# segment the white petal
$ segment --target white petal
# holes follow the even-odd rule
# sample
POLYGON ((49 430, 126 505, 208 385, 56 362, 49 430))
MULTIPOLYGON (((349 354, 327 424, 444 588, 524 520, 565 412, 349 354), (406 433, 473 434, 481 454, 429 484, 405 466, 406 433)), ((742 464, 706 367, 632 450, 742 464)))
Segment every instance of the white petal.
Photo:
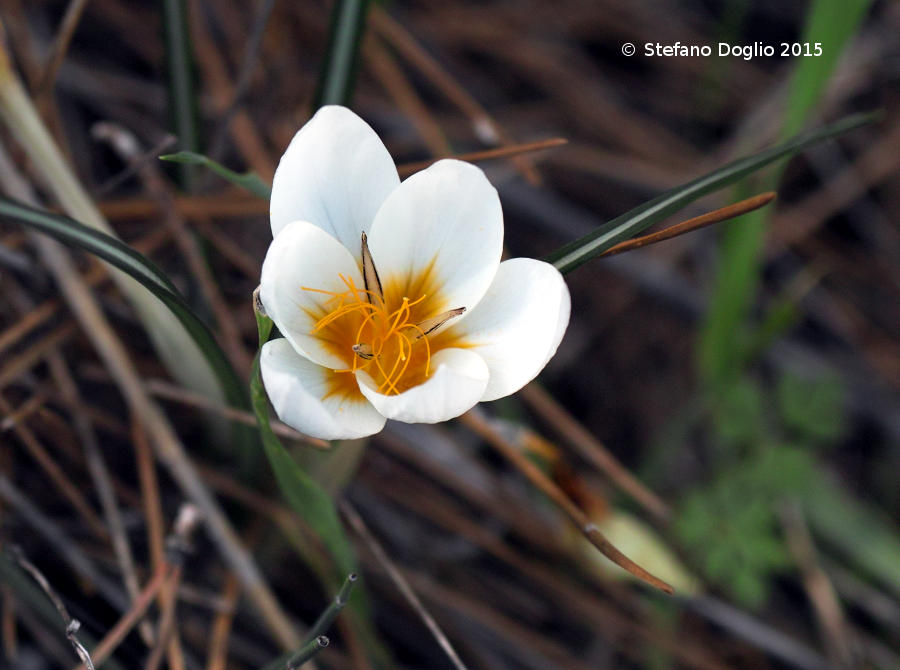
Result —
MULTIPOLYGON (((352 385, 355 381, 350 373, 337 373, 315 364, 298 354, 286 339, 280 338, 268 342, 262 348, 260 362, 262 377, 267 394, 278 416, 283 422, 308 435, 328 440, 359 438, 379 432, 384 427, 385 419, 357 390, 353 393, 335 392, 336 382, 335 375, 347 376, 352 385)), ((347 380, 339 380, 337 387, 346 387, 347 380)))
POLYGON ((388 418, 408 423, 438 423, 458 416, 474 406, 483 394, 488 382, 488 368, 479 355, 467 350, 450 348, 442 350, 432 357, 431 364, 433 371, 427 381, 398 395, 385 395, 378 392, 372 379, 365 371, 356 372, 361 391, 380 413, 388 418))
POLYGON ((451 329, 486 361, 490 374, 490 379, 482 400, 494 400, 513 393, 537 376, 556 351, 568 323, 570 311, 570 295, 562 275, 550 264, 529 258, 517 258, 502 262, 496 276, 484 298, 451 329))
POLYGON ((361 232, 368 232, 377 211, 389 193, 396 189, 400 182, 393 160, 378 136, 368 124, 350 110, 339 106, 322 107, 296 134, 282 158, 274 175, 270 208, 273 237, 279 235, 286 225, 297 220, 309 221, 332 235, 358 256, 361 232))
MULTIPOLYGON (((472 307, 487 290, 500 262, 503 238, 503 217, 498 193, 478 167, 456 160, 442 160, 404 181, 387 199, 379 210, 369 234, 369 245, 387 297, 398 302, 409 291, 410 285, 423 280, 423 274, 430 270, 423 284, 439 291, 441 303, 430 305, 435 313, 459 307, 472 307)), ((409 295, 411 300, 419 295, 409 295)))
POLYGON ((340 279, 340 273, 352 280, 358 288, 364 285, 357 263, 349 251, 328 233, 308 222, 297 221, 290 224, 272 241, 263 263, 260 287, 260 297, 267 314, 297 351, 318 364, 335 369, 346 368, 347 359, 336 354, 328 347, 326 339, 312 334, 316 321, 324 312, 320 306, 326 302, 329 296, 304 289, 303 287, 338 292, 345 291, 347 287, 340 279))

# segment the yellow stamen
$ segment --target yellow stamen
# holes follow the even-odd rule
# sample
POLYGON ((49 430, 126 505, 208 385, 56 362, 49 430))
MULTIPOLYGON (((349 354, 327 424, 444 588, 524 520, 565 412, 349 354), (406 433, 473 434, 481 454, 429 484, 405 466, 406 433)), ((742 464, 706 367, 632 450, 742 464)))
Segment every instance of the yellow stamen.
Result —
POLYGON ((345 291, 332 291, 303 286, 302 290, 328 296, 322 307, 328 311, 316 321, 310 334, 320 334, 328 328, 327 338, 333 342, 348 342, 346 353, 352 359, 347 369, 335 372, 354 372, 358 370, 368 370, 377 381, 379 393, 397 394, 426 379, 430 372, 431 347, 425 332, 412 318, 412 308, 426 300, 427 296, 423 295, 413 300, 405 296, 396 309, 390 310, 380 292, 358 287, 352 278, 340 273, 339 278, 345 287, 345 291), (414 356, 416 360, 416 380, 403 380, 411 370, 414 356), (424 341, 424 346, 417 344, 424 341))

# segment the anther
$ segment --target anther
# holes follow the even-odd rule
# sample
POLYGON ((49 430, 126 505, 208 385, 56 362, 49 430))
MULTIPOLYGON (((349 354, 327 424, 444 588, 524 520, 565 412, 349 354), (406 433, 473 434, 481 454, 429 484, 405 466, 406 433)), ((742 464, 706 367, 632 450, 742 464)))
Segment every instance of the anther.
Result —
POLYGON ((361 358, 365 360, 371 360, 374 356, 373 348, 370 344, 362 343, 358 343, 351 346, 354 353, 361 358))
POLYGON ((370 251, 368 246, 366 232, 361 233, 361 252, 363 268, 363 273, 364 285, 368 301, 372 304, 372 295, 376 296, 383 305, 384 300, 381 282, 370 251))
POLYGON ((448 321, 462 314, 466 311, 466 307, 462 307, 450 310, 431 318, 425 320, 415 325, 417 332, 415 339, 418 340, 434 331, 448 321))

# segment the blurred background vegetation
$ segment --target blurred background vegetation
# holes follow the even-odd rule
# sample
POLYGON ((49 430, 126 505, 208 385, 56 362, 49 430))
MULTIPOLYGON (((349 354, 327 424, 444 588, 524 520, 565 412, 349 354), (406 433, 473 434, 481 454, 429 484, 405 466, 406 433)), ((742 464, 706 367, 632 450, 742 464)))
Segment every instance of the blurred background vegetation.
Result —
MULTIPOLYGON (((1 0, 0 11, 9 58, 81 185, 119 236, 155 261, 212 329, 242 382, 249 379, 258 337, 250 299, 270 237, 266 201, 199 166, 159 164, 158 154, 195 150, 253 179, 244 185, 262 193, 287 142, 321 102, 347 102, 379 132, 404 173, 430 158, 556 138, 569 144, 480 163, 502 196, 509 256, 542 257, 650 198, 732 160, 857 111, 883 109, 883 119, 690 205, 678 220, 775 188, 777 204, 726 224, 580 267, 566 276, 573 294, 572 324, 557 355, 535 385, 441 427, 393 424, 371 440, 323 446, 277 426, 294 460, 340 503, 364 582, 314 662, 324 668, 455 667, 379 557, 382 546, 469 668, 900 668, 900 307, 900 235, 898 229, 900 6, 859 0, 796 2, 725 0, 391 3, 206 0, 1 0), (490 447, 500 441, 529 456, 624 552, 677 587, 673 598, 625 580, 570 528, 565 516, 490 447), (822 57, 645 57, 647 43, 705 44, 821 43, 822 57)), ((162 449, 103 352, 104 343, 74 308, 53 258, 15 224, 0 220, 0 578, 2 662, 12 668, 71 668, 76 661, 58 616, 11 558, 14 544, 43 572, 82 627, 80 637, 90 651, 155 583, 147 619, 123 637, 103 667, 260 668, 290 648, 324 611, 354 563, 315 533, 329 522, 295 513, 316 498, 282 498, 253 435, 230 433, 217 395, 183 362, 198 355, 165 343, 141 308, 126 301, 97 260, 77 253, 77 273, 93 290, 140 376, 141 391, 157 398, 186 450, 182 461, 162 449), (235 535, 233 546, 215 521, 186 549, 167 554, 184 561, 174 578, 156 580, 179 507, 214 492, 235 535)), ((71 210, 73 196, 8 126, 1 131, 0 185, 6 195, 60 209, 87 223, 92 209, 71 210)), ((253 419, 233 396, 238 418, 253 419)))

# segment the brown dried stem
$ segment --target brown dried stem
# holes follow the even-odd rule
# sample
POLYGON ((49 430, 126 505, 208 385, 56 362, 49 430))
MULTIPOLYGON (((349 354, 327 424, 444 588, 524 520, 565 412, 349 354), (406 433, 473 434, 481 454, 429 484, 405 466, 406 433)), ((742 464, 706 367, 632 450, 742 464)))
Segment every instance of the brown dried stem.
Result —
POLYGON ((511 463, 562 510, 579 530, 602 554, 631 574, 645 582, 669 594, 673 593, 673 588, 632 561, 609 542, 596 526, 578 506, 533 462, 513 444, 503 437, 480 413, 476 407, 460 417, 460 421, 480 436, 511 463))
POLYGON ((690 219, 650 234, 621 242, 602 253, 599 257, 607 257, 646 246, 669 239, 718 223, 737 217, 765 206, 775 199, 777 194, 771 191, 752 197, 702 215, 690 219))

